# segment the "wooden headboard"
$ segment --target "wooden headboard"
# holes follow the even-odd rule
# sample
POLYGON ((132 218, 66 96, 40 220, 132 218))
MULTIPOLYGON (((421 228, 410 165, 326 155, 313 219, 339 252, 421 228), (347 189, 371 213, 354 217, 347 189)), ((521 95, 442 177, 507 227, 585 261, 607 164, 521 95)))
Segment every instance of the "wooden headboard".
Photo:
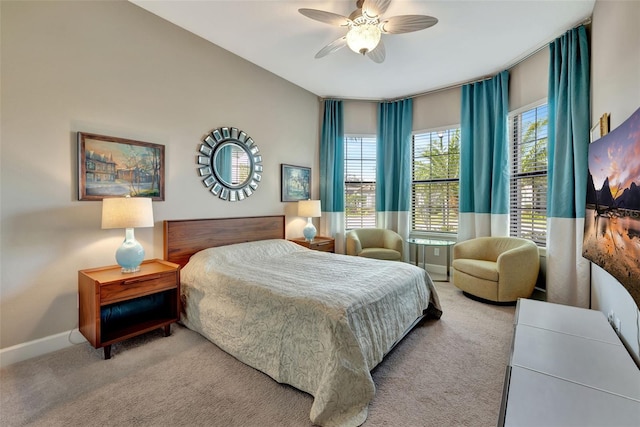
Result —
POLYGON ((181 220, 164 220, 164 259, 178 264, 182 267, 188 262, 190 257, 197 252, 207 248, 252 241, 271 239, 283 239, 285 235, 285 215, 271 216, 181 220))

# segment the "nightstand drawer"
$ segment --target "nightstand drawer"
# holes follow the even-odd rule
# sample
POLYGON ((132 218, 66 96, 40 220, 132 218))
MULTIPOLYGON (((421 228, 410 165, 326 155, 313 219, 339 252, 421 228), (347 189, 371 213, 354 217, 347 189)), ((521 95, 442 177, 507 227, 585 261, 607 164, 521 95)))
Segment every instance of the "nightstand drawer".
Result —
POLYGON ((330 252, 332 253, 335 252, 335 239, 328 237, 317 236, 311 243, 303 238, 297 238, 289 239, 290 241, 315 251, 330 252))
POLYGON ((170 273, 168 274, 160 274, 153 276, 147 276, 125 280, 116 283, 112 283, 100 286, 100 299, 101 305, 104 305, 161 291, 161 290, 174 288, 177 286, 176 273, 170 273))
POLYGON ((334 252, 334 241, 332 240, 328 240, 324 241, 312 242, 310 245, 310 249, 316 250, 317 251, 334 252))

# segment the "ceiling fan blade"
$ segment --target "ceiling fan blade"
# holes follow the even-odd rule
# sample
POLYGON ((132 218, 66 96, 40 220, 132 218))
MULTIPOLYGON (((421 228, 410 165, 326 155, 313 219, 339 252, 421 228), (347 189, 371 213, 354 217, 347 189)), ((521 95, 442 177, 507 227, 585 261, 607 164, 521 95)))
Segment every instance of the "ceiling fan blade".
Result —
POLYGON ((346 27, 351 25, 352 21, 348 18, 344 16, 337 14, 325 11, 313 9, 302 8, 298 9, 299 13, 309 18, 325 23, 333 25, 342 26, 346 27))
POLYGON ((386 11, 388 7, 392 0, 364 0, 362 7, 362 12, 368 16, 368 17, 373 18, 381 16, 386 11))
POLYGON ((434 25, 438 22, 438 19, 430 16, 420 15, 402 15, 391 17, 383 21, 379 25, 382 32, 388 34, 399 34, 422 30, 430 27, 434 25))
POLYGON ((346 35, 332 42, 320 50, 315 56, 316 59, 321 58, 327 55, 335 52, 347 45, 346 35))
POLYGON ((377 63, 382 63, 385 59, 386 55, 386 51, 385 46, 382 40, 381 39, 379 43, 376 47, 376 48, 366 54, 371 60, 377 63))

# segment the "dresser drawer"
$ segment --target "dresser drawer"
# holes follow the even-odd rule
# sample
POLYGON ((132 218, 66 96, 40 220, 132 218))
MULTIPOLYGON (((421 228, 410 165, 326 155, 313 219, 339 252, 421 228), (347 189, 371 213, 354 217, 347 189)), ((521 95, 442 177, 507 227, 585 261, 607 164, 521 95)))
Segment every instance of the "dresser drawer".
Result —
POLYGON ((171 272, 167 274, 160 274, 153 276, 148 276, 126 280, 126 279, 115 283, 111 283, 100 286, 100 299, 101 305, 104 305, 128 299, 146 295, 168 289, 177 287, 177 278, 175 273, 171 272))

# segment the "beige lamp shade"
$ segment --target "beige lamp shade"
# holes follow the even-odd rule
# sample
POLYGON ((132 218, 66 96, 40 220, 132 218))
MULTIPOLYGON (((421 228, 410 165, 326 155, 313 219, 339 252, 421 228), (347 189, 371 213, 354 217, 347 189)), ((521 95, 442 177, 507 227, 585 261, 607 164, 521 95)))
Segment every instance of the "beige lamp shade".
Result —
POLYGON ((298 202, 298 215, 302 217, 321 217, 321 204, 320 200, 303 200, 298 202))
POLYGON ((137 197, 126 197, 104 198, 102 204, 102 229, 125 228, 154 227, 154 222, 151 198, 137 197))

